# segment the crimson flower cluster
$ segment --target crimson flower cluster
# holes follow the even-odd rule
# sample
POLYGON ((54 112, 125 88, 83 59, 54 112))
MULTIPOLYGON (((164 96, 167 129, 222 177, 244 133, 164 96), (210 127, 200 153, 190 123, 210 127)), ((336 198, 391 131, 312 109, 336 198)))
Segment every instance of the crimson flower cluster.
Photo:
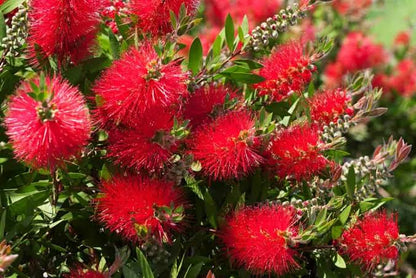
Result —
POLYGON ((73 268, 70 273, 64 276, 66 278, 106 278, 106 276, 100 272, 93 270, 84 270, 81 265, 77 267, 73 268))
POLYGON ((327 125, 338 120, 340 116, 347 115, 353 115, 354 111, 352 107, 351 101, 351 97, 347 91, 338 87, 337 89, 329 89, 316 93, 309 101, 311 120, 320 126, 327 125))
POLYGON ((100 20, 99 12, 102 7, 102 0, 71 0, 67 1, 55 0, 32 0, 29 15, 30 26, 29 35, 29 55, 32 59, 33 63, 37 65, 50 57, 56 58, 60 64, 73 63, 78 63, 89 55, 99 28, 100 20))
POLYGON ((270 155, 269 163, 275 170, 278 176, 282 179, 289 178, 293 178, 299 181, 304 179, 308 179, 320 173, 329 165, 329 161, 322 155, 322 151, 325 149, 324 144, 320 138, 320 134, 317 128, 306 125, 295 125, 289 128, 281 130, 272 140, 267 153, 270 155))
POLYGON ((132 176, 124 177, 118 176, 109 181, 104 181, 101 188, 102 194, 97 200, 98 218, 109 230, 120 234, 123 238, 136 243, 139 243, 151 238, 159 242, 170 242, 171 232, 181 230, 180 222, 183 216, 182 213, 184 205, 181 191, 174 187, 172 183, 160 180, 156 180, 144 177, 138 177, 132 176))
POLYGON ((371 6, 372 2, 372 0, 336 0, 331 3, 336 11, 343 15, 349 15, 356 16, 363 15, 366 9, 367 9, 371 6))
POLYGON ((219 117, 212 122, 203 126, 197 130, 193 136, 191 146, 191 151, 197 161, 201 162, 204 173, 208 176, 214 179, 223 179, 238 178, 249 173, 262 162, 262 158, 258 150, 259 139, 255 136, 254 120, 248 111, 235 111, 219 117))
POLYGON ((416 65, 414 61, 410 59, 406 58, 398 63, 393 70, 391 75, 380 73, 376 75, 373 81, 373 85, 379 87, 383 88, 383 91, 388 93, 394 92, 400 95, 405 97, 409 97, 413 95, 416 91, 416 65))
POLYGON ((162 35, 170 31, 171 31, 170 14, 170 10, 178 16, 181 5, 184 4, 186 9, 188 13, 193 13, 197 7, 198 1, 196 0, 166 0, 168 1, 152 0, 145 1, 139 0, 130 0, 128 9, 131 14, 137 16, 137 24, 140 29, 145 33, 150 33, 153 35, 162 35))
POLYGON ((348 73, 355 73, 360 70, 380 66, 386 61, 387 57, 382 45, 374 43, 371 39, 360 32, 350 32, 345 38, 337 55, 335 62, 328 65, 325 71, 325 82, 328 87, 338 87, 342 82, 342 77, 348 73))
POLYGON ((292 94, 301 92, 310 81, 315 70, 315 67, 312 63, 314 58, 304 53, 304 45, 300 42, 289 42, 289 43, 279 46, 277 50, 269 57, 264 60, 263 63, 264 67, 260 70, 259 74, 266 79, 264 81, 255 85, 255 87, 261 96, 269 96, 274 102, 279 102, 287 98, 292 94))
POLYGON ((372 270, 379 264, 391 260, 396 261, 398 258, 398 249, 397 244, 399 237, 399 231, 397 223, 397 216, 393 214, 389 216, 385 211, 377 213, 367 213, 363 218, 358 220, 354 225, 343 233, 339 243, 342 252, 343 252, 349 256, 351 260, 361 265, 367 270, 372 270))
POLYGON ((43 80, 39 77, 32 80, 23 82, 17 90, 15 96, 11 97, 8 110, 6 114, 5 123, 7 129, 7 133, 14 148, 16 158, 23 161, 36 168, 47 168, 52 170, 59 166, 63 166, 66 160, 70 160, 74 156, 78 156, 84 147, 88 143, 92 126, 90 121, 89 112, 82 95, 77 88, 73 87, 66 81, 59 77, 47 78, 43 80), (39 88, 39 94, 34 96, 33 93, 33 87, 39 88), (44 99, 39 99, 40 95, 44 95, 44 99), (43 88, 40 82, 44 83, 43 88))
POLYGON ((219 0, 207 0, 206 3, 207 9, 206 13, 207 19, 211 25, 222 27, 223 24, 228 13, 230 14, 235 21, 239 23, 243 20, 244 16, 247 16, 249 23, 253 25, 252 27, 257 25, 264 21, 269 17, 271 17, 281 8, 282 4, 282 0, 270 0, 262 1, 261 5, 258 5, 258 3, 248 0, 227 0, 223 1, 219 0))
POLYGON ((106 26, 107 26, 112 30, 115 35, 119 32, 118 27, 116 22, 116 18, 117 16, 121 16, 122 12, 122 10, 126 8, 126 4, 121 0, 107 0, 105 1, 104 2, 103 7, 100 13, 101 17, 103 17, 105 21, 106 26))
POLYGON ((297 211, 291 206, 286 207, 278 205, 263 205, 258 207, 246 207, 239 210, 230 216, 220 236, 228 250, 230 257, 237 265, 242 266, 257 274, 270 273, 275 273, 279 275, 283 275, 299 267, 296 259, 298 255, 295 249, 296 245, 295 239, 298 234, 299 230, 297 223, 297 211))

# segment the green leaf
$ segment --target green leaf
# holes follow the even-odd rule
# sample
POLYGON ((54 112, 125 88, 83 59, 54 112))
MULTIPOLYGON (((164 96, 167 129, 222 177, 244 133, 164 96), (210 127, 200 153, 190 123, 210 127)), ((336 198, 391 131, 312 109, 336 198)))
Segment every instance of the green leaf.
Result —
POLYGON ((356 177, 355 173, 354 168, 355 167, 351 166, 348 172, 346 186, 346 190, 348 195, 351 199, 354 198, 354 195, 356 183, 356 177))
POLYGON ((138 261, 140 265, 140 268, 142 272, 143 278, 154 278, 154 276, 149 264, 146 258, 139 248, 136 248, 137 258, 138 256, 138 261))
POLYGON ((339 216, 339 219, 342 224, 343 224, 344 226, 347 221, 351 211, 352 205, 350 205, 344 209, 339 216))
POLYGON ((6 221, 6 216, 7 210, 4 210, 2 213, 0 223, 0 240, 3 240, 4 238, 5 229, 6 221))
POLYGON ((316 226, 318 226, 323 223, 326 222, 327 210, 325 207, 323 210, 321 210, 316 218, 315 223, 316 226))
POLYGON ((204 195, 200 187, 199 188, 199 183, 201 183, 201 181, 196 181, 193 177, 187 176, 185 176, 186 186, 187 187, 193 191, 201 200, 204 200, 204 195))
POLYGON ((172 266, 170 274, 170 278, 177 278, 179 273, 177 258, 175 258, 174 264, 172 266))
POLYGON ((265 80, 262 76, 251 73, 235 72, 229 73, 225 72, 220 74, 222 75, 229 78, 234 80, 235 81, 247 84, 254 84, 259 83, 265 80))
POLYGON ((71 179, 82 179, 86 178, 86 175, 82 173, 73 172, 69 172, 68 175, 71 179))
POLYGON ((333 228, 332 226, 331 233, 332 239, 336 240, 337 239, 342 235, 343 230, 343 226, 334 226, 333 228))
POLYGON ((336 219, 332 219, 332 220, 321 223, 322 224, 317 227, 317 231, 322 234, 326 233, 332 226, 336 221, 336 219))
POLYGON ((342 256, 337 253, 336 256, 335 255, 333 259, 335 266, 337 266, 339 268, 344 269, 346 268, 346 264, 344 258, 343 260, 342 256))
POLYGON ((1 5, 0 9, 2 13, 2 14, 6 14, 14 10, 15 9, 25 1, 26 0, 7 0, 1 5))
POLYGON ((217 228, 217 207, 208 190, 207 189, 204 195, 204 203, 207 216, 209 223, 215 228, 217 228))
POLYGON ((362 201, 359 205, 362 212, 365 212, 369 210, 376 210, 382 206, 386 203, 392 200, 394 200, 395 199, 391 197, 388 197, 380 199, 374 198, 368 198, 362 201))
POLYGON ((177 21, 176 14, 171 10, 169 10, 171 24, 174 30, 175 28, 176 30, 177 25, 177 21))
POLYGON ((188 66, 189 70, 191 70, 194 75, 198 73, 201 65, 202 63, 203 51, 201 42, 199 38, 195 38, 190 48, 189 57, 189 62, 188 66))
POLYGON ((129 25, 124 22, 123 21, 120 16, 116 14, 115 19, 116 24, 119 32, 123 38, 125 40, 129 40, 129 38, 131 38, 129 33, 130 31, 129 25))
POLYGON ((111 54, 114 60, 115 59, 119 59, 120 57, 120 45, 116 37, 112 31, 110 30, 109 29, 108 33, 110 44, 111 54))
POLYGON ((372 207, 373 209, 374 203, 366 201, 362 201, 361 203, 360 201, 359 207, 360 205, 360 210, 363 212, 365 212, 371 209, 372 207))
POLYGON ((236 73, 234 72, 241 73, 250 73, 250 69, 249 68, 237 65, 234 65, 230 67, 223 71, 221 72, 224 73, 236 73))
POLYGON ((4 17, 1 13, 0 16, 0 41, 2 41, 2 40, 6 35, 6 26, 5 22, 4 17))
POLYGON ((234 60, 234 64, 239 65, 245 66, 249 68, 250 69, 259 69, 263 67, 263 65, 259 63, 252 60, 246 59, 237 59, 239 60, 234 60))
POLYGON ((244 35, 247 35, 249 32, 249 24, 247 15, 244 15, 244 16, 241 26, 241 30, 242 30, 244 35))
POLYGON ((50 194, 50 190, 47 190, 43 191, 34 193, 22 198, 17 201, 12 203, 9 207, 10 212, 15 215, 23 214, 28 213, 26 214, 31 214, 35 208, 43 204, 48 198, 50 194))
POLYGON ((203 265, 204 265, 204 262, 200 262, 196 264, 189 267, 188 268, 187 272, 185 273, 184 278, 194 278, 198 277, 199 274, 203 265))
POLYGON ((212 46, 212 50, 213 56, 214 58, 220 55, 223 43, 223 37, 219 34, 216 38, 212 46))
POLYGON ((182 258, 178 266, 178 262, 176 257, 173 265, 171 269, 170 276, 170 278, 177 278, 182 267, 185 256, 185 253, 182 257, 182 258))
POLYGON ((229 49, 232 53, 234 50, 234 25, 232 17, 228 13, 225 23, 225 32, 226 42, 229 49))
POLYGON ((127 266, 123 266, 122 270, 123 274, 124 277, 127 278, 140 278, 140 276, 134 271, 128 267, 127 266))

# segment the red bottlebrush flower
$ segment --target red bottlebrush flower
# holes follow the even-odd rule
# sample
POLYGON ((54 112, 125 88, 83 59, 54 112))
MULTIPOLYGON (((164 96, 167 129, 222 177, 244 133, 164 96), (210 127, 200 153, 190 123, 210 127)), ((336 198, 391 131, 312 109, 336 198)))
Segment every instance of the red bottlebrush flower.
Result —
POLYGON ((204 122, 204 121, 208 120, 211 114, 216 108, 220 108, 225 102, 227 97, 231 99, 236 96, 235 92, 229 88, 223 85, 216 86, 214 85, 210 85, 199 89, 192 94, 189 98, 184 108, 184 118, 189 119, 192 126, 194 127, 198 126, 204 122))
POLYGON ((171 232, 181 228, 180 223, 183 218, 183 212, 184 204, 182 200, 182 193, 174 187, 172 183, 159 180, 153 180, 148 178, 132 177, 115 177, 110 181, 102 183, 102 196, 96 199, 99 219, 110 231, 118 233, 125 239, 137 243, 143 242, 145 239, 154 238, 160 242, 170 242, 171 232))
POLYGON ((34 84, 40 88, 40 79, 37 78, 31 81, 24 82, 16 91, 16 95, 11 98, 5 120, 8 135, 13 146, 17 159, 21 160, 36 168, 46 167, 52 170, 58 165, 60 166, 64 164, 64 160, 68 160, 73 156, 79 154, 80 150, 86 145, 90 137, 91 126, 88 109, 80 92, 65 81, 58 77, 44 79, 45 87, 40 93, 47 94, 44 100, 36 100, 29 95, 34 92, 32 86, 34 84))
POLYGON ((309 100, 310 112, 312 121, 316 122, 320 125, 327 125, 331 122, 337 121, 341 116, 346 115, 352 115, 354 111, 351 104, 351 97, 346 90, 338 88, 339 89, 327 90, 323 91, 316 94, 309 100))
POLYGON ((103 5, 103 9, 101 11, 101 15, 105 20, 105 24, 116 34, 118 33, 118 29, 117 25, 115 21, 116 16, 121 14, 121 10, 125 7, 125 3, 121 0, 106 0, 103 5))
POLYGON ((148 112, 137 120, 137 124, 125 129, 120 128, 109 132, 109 139, 108 156, 115 159, 116 163, 129 168, 133 168, 138 171, 159 172, 167 163, 172 155, 172 151, 175 146, 174 138, 169 134, 173 126, 173 116, 168 111, 157 109, 148 112))
POLYGON ((234 21, 240 23, 246 14, 251 26, 255 26, 266 20, 269 17, 271 17, 278 12, 282 5, 282 0, 268 0, 262 1, 262 5, 257 5, 255 1, 247 0, 206 0, 206 9, 207 11, 206 16, 208 21, 213 25, 222 26, 224 23, 226 17, 229 12, 234 21))
POLYGON ((254 273, 259 274, 275 272, 278 276, 286 274, 292 270, 299 268, 299 264, 296 262, 297 252, 290 247, 295 247, 294 239, 298 234, 299 229, 295 224, 297 220, 296 211, 293 207, 285 207, 278 205, 265 205, 258 207, 245 207, 235 212, 227 221, 220 235, 227 248, 231 259, 239 265, 244 267, 254 273))
POLYGON ((70 273, 66 275, 63 276, 66 278, 106 278, 103 273, 93 270, 84 270, 81 266, 75 267, 77 268, 72 269, 70 273))
POLYGON ((197 0, 149 0, 145 1, 141 0, 130 0, 129 4, 129 8, 130 12, 138 17, 138 25, 141 30, 146 33, 150 33, 154 35, 160 34, 164 34, 171 31, 170 14, 170 10, 174 12, 178 16, 181 5, 184 4, 186 8, 188 13, 192 13, 196 10, 198 2, 197 0))
POLYGON ((359 32, 350 32, 344 40, 341 47, 337 57, 337 61, 341 64, 345 72, 352 72, 364 69, 378 66, 382 64, 386 61, 387 57, 381 44, 375 44, 370 38, 359 32))
POLYGON ((303 45, 298 42, 291 42, 283 45, 268 58, 266 58, 263 62, 264 67, 260 70, 260 75, 264 77, 266 80, 254 86, 259 90, 259 95, 269 95, 272 99, 274 101, 278 102, 283 100, 293 93, 303 90, 305 85, 311 80, 312 74, 316 68, 312 65, 313 59, 303 53, 303 45))
POLYGON ((335 10, 339 13, 343 15, 348 15, 359 16, 364 14, 365 10, 366 10, 371 6, 373 1, 371 0, 333 0, 332 4, 335 10))
POLYGON ((93 89, 101 102, 98 106, 96 113, 97 120, 101 125, 116 124, 122 123, 127 124, 135 121, 138 116, 151 108, 158 107, 162 107, 167 108, 177 103, 180 97, 187 94, 187 88, 186 84, 187 74, 182 72, 180 65, 176 63, 172 62, 166 65, 162 64, 157 54, 150 44, 146 44, 138 49, 133 48, 124 55, 121 59, 117 61, 108 69, 104 73, 93 89))
POLYGON ((258 153, 256 149, 259 140, 255 135, 254 121, 248 111, 235 111, 219 117, 214 121, 199 128, 194 135, 191 144, 191 152, 196 160, 201 163, 204 173, 215 180, 238 178, 245 175, 261 164, 263 159, 258 153))
POLYGON ((416 64, 412 60, 408 59, 404 59, 398 63, 393 72, 396 73, 390 77, 389 82, 390 89, 396 91, 400 95, 407 97, 414 95, 416 92, 416 64))
MULTIPOLYGON (((233 9, 234 5, 232 5, 231 0, 227 0, 223 1, 219 0, 205 0, 206 12, 206 17, 208 22, 215 26, 221 26, 224 24, 227 14, 230 13, 230 15, 233 9)), ((233 20, 238 22, 238 19, 237 19, 233 17, 233 20)))
POLYGON ((68 62, 77 63, 83 59, 90 53, 90 49, 94 42, 98 29, 100 21, 99 12, 101 8, 101 0, 69 0, 65 1, 59 0, 32 0, 30 5, 29 16, 30 27, 29 32, 29 47, 30 55, 36 65, 36 58, 46 59, 48 57, 56 57, 60 63, 68 62))
POLYGON ((343 232, 341 239, 339 240, 339 244, 341 251, 348 255, 352 261, 361 265, 367 270, 370 271, 375 268, 378 264, 391 260, 397 261, 398 255, 398 249, 395 244, 399 238, 399 232, 396 215, 389 215, 385 212, 380 212, 378 213, 367 213, 363 218, 358 220, 351 228, 343 232))
MULTIPOLYGON (((387 75, 383 73, 377 73, 379 74, 375 74, 373 79, 372 82, 373 87, 381 88, 383 89, 383 93, 387 93, 391 91, 390 81, 390 77, 387 75)), ((383 94, 383 97, 387 96, 385 95, 387 94, 383 94)))
POLYGON ((320 136, 318 130, 307 125, 296 125, 280 131, 271 141, 268 151, 270 158, 269 164, 276 169, 278 176, 282 179, 288 177, 292 177, 299 181, 303 179, 308 179, 325 169, 328 164, 327 159, 321 154, 323 142, 320 141, 320 136))
POLYGON ((335 63, 327 67, 325 72, 326 84, 329 87, 336 87, 340 85, 343 75, 356 72, 363 69, 372 68, 382 65, 387 59, 387 55, 384 50, 382 44, 375 44, 370 38, 359 32, 350 32, 343 41, 335 63))
POLYGON ((326 66, 324 74, 324 78, 325 86, 329 88, 337 88, 342 83, 343 77, 345 73, 342 64, 337 62, 333 62, 335 63, 331 63, 326 66))
POLYGON ((402 31, 397 34, 395 38, 394 43, 397 46, 408 46, 410 43, 411 36, 409 31, 402 31))

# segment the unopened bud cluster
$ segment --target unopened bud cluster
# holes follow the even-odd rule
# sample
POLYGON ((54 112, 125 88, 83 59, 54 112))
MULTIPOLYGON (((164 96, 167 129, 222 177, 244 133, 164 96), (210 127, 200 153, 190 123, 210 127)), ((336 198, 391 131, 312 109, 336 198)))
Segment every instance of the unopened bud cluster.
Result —
POLYGON ((146 256, 154 265, 158 264, 162 264, 166 265, 168 262, 171 255, 164 247, 157 242, 155 241, 149 240, 148 242, 144 243, 141 247, 142 251, 144 252, 146 256))
POLYGON ((6 35, 1 42, 1 49, 6 50, 9 56, 17 56, 20 52, 20 50, 25 43, 27 37, 28 31, 28 22, 27 9, 24 5, 20 5, 17 12, 11 20, 10 28, 8 25, 6 28, 6 35))
POLYGON ((356 124, 355 123, 351 121, 351 117, 348 115, 343 115, 345 116, 339 118, 336 122, 331 122, 330 124, 323 127, 323 132, 321 136, 322 141, 326 143, 333 143, 336 139, 340 138, 344 134, 348 132, 349 128, 356 124))
POLYGON ((185 176, 188 172, 188 170, 190 167, 185 161, 181 160, 178 161, 172 164, 172 166, 168 171, 166 176, 168 180, 172 181, 177 185, 179 185, 182 181, 185 176))
POLYGON ((384 164, 378 165, 374 160, 370 160, 369 156, 365 156, 345 163, 342 167, 342 173, 340 181, 346 183, 348 174, 350 168, 353 167, 356 176, 356 180, 360 181, 365 180, 361 187, 357 188, 355 192, 355 196, 358 200, 362 200, 375 193, 380 185, 382 185, 391 175, 387 169, 384 164))
POLYGON ((298 4, 294 4, 293 6, 282 10, 277 14, 269 18, 258 26, 252 31, 252 36, 250 46, 255 52, 263 50, 271 46, 273 41, 276 41, 280 33, 285 32, 289 26, 295 26, 300 19, 306 16, 306 12, 300 9, 298 4))

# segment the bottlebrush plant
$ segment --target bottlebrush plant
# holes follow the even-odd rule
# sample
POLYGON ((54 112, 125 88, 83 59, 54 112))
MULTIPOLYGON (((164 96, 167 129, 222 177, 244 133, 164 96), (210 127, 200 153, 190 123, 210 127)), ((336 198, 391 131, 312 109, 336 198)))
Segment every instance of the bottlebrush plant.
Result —
POLYGON ((226 12, 220 7, 224 1, 207 1, 207 25, 199 18, 200 4, 197 0, 110 1, 92 0, 7 0, 1 5, 0 38, 1 97, 3 101, 1 138, 0 237, 0 273, 6 277, 146 277, 311 277, 390 276, 399 273, 400 252, 416 239, 400 233, 396 212, 381 208, 393 198, 383 197, 383 188, 399 165, 406 160, 412 148, 401 138, 389 139, 369 154, 354 159, 345 149, 348 130, 385 113, 387 109, 377 106, 383 91, 374 85, 373 76, 362 69, 385 62, 385 54, 358 31, 346 37, 347 45, 337 53, 343 71, 334 83, 319 82, 324 59, 333 47, 332 40, 324 37, 296 36, 295 27, 319 5, 326 5, 325 1, 303 0, 286 8, 281 0, 266 1, 270 9, 258 10, 250 5, 244 17, 243 1, 225 1, 226 12), (210 25, 218 32, 211 41, 194 35, 210 25))

